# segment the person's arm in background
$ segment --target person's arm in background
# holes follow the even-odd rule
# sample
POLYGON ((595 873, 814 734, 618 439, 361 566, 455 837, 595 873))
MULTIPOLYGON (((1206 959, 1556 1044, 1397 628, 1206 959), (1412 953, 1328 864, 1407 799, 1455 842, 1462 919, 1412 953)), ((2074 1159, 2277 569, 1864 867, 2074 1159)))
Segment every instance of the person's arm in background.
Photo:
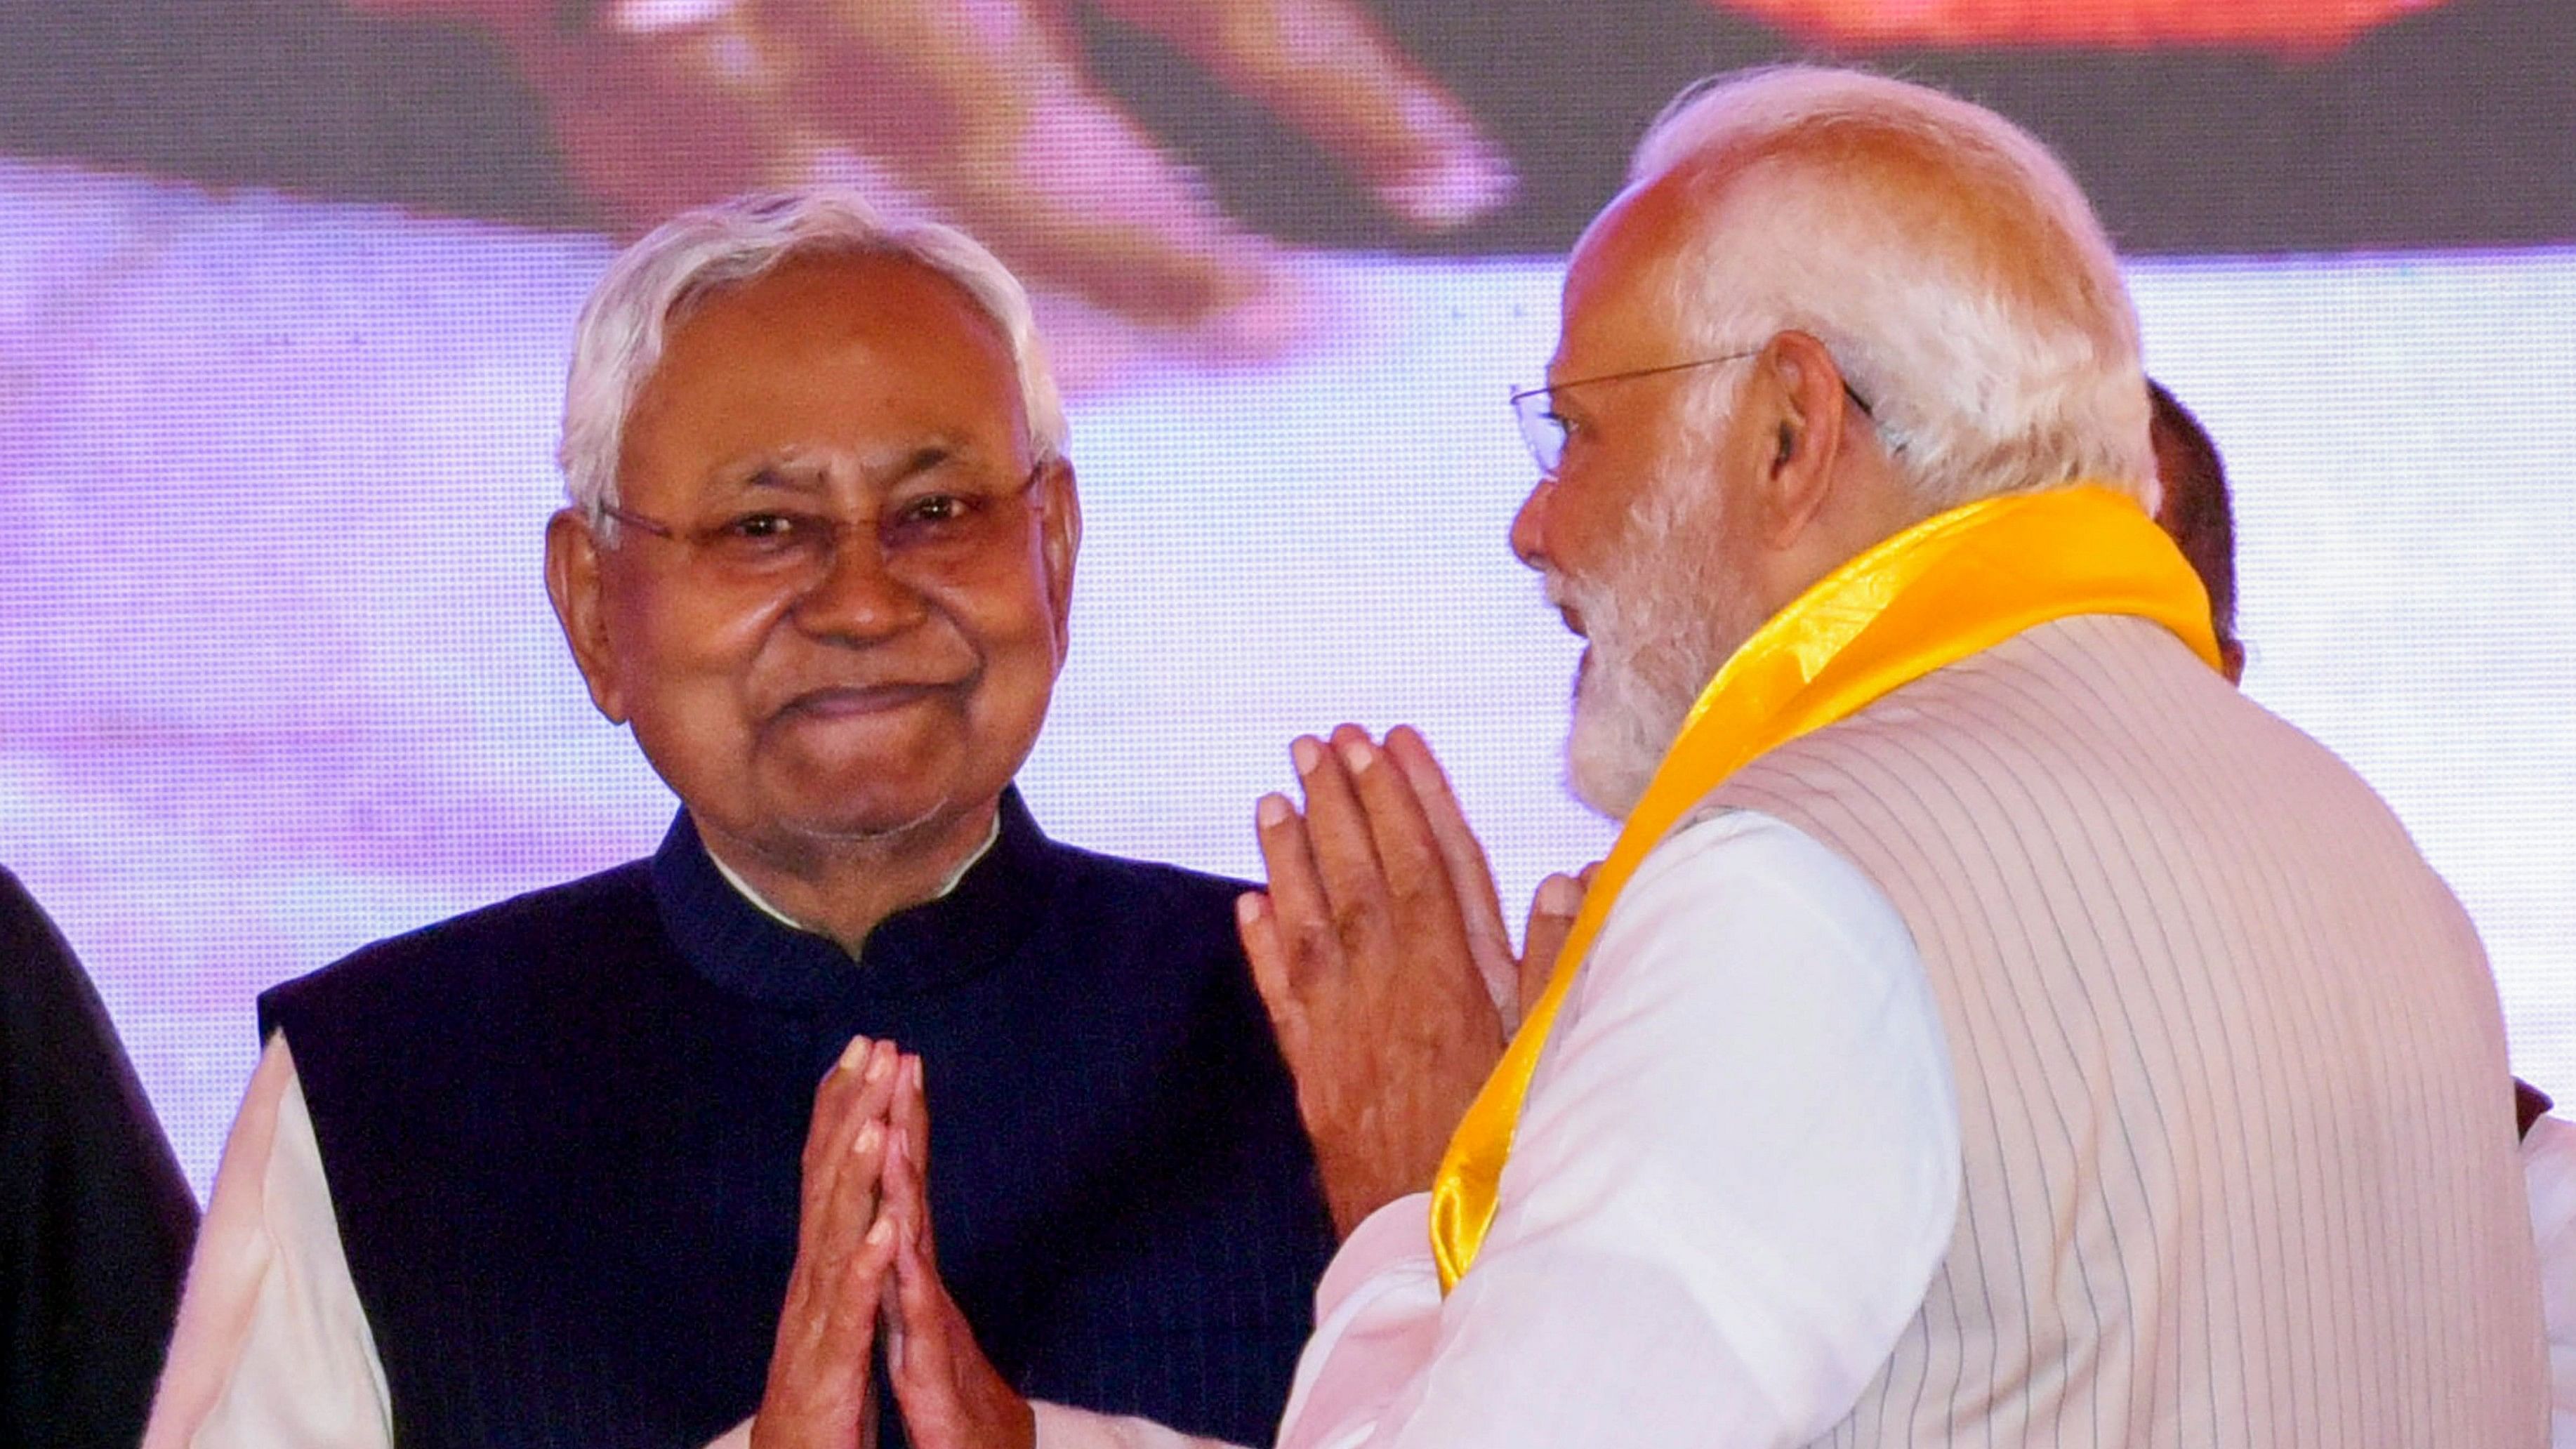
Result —
POLYGON ((166 1345, 197 1217, 197 1208, 98 995, 66 942, 15 878, 0 869, 0 1277, 1 1442, 47 1446, 131 1445, 140 1433, 166 1345))
MULTIPOLYGON (((593 205, 620 229, 640 231, 679 209, 750 190, 834 180, 855 184, 892 210, 947 219, 972 231, 1040 291, 1072 296, 1167 343, 1222 357, 1269 357, 1312 323, 1285 247, 1232 217, 1185 158, 1106 89, 1080 43, 1069 6, 1049 0, 603 0, 571 7, 552 0, 349 0, 356 8, 475 25, 499 41, 547 105, 566 164, 593 205)), ((1408 230, 1430 234, 1461 228, 1503 207, 1517 186, 1512 166, 1471 114, 1355 0, 1096 0, 1099 13, 1154 39, 1317 144, 1408 230)))

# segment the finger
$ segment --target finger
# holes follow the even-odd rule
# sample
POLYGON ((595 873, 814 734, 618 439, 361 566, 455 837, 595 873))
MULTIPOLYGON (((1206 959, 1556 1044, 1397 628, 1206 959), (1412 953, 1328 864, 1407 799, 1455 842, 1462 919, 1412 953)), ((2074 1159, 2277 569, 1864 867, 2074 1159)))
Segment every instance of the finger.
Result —
POLYGON ((1283 999, 1299 1000, 1314 981, 1343 972, 1342 949, 1329 899, 1310 844, 1306 821, 1282 794, 1265 795, 1256 807, 1256 829, 1269 883, 1267 897, 1285 968, 1280 977, 1283 999))
POLYGON ((897 1076, 897 1088, 890 1111, 890 1120, 897 1139, 895 1146, 907 1190, 912 1194, 910 1221, 916 1226, 924 1243, 935 1253, 935 1232, 927 1200, 929 1132, 924 1064, 918 1055, 906 1055, 897 1076))
POLYGON ((896 1297, 907 1326, 907 1373, 944 1385, 954 1385, 954 1357, 948 1340, 952 1307, 937 1276, 935 1261, 915 1222, 897 1224, 895 1264, 896 1297))
POLYGON ((1462 1002, 1487 1009, 1498 1023, 1500 1009, 1476 958, 1446 863, 1419 799, 1386 752, 1355 727, 1335 732, 1334 746, 1362 810, 1382 875, 1379 882, 1389 903, 1389 920, 1406 969, 1436 973, 1462 1002))
POLYGON ((568 167, 588 202, 630 237, 675 211, 777 181, 772 170, 796 121, 790 107, 795 77, 753 20, 735 13, 679 28, 610 27, 626 33, 568 41, 549 26, 512 26, 503 32, 523 69, 543 93, 568 167))
POLYGON ((914 1221, 927 1215, 917 1177, 910 1172, 906 1148, 899 1135, 889 1146, 878 1221, 894 1234, 894 1275, 885 1286, 881 1308, 889 1324, 888 1350, 890 1367, 900 1381, 909 1364, 915 1343, 928 1327, 907 1314, 903 1297, 903 1245, 914 1221))
MULTIPOLYGON (((872 1232, 881 1226, 891 1235, 894 1253, 889 1262, 899 1263, 902 1237, 908 1217, 927 1214, 926 1204, 918 1203, 917 1179, 906 1172, 907 1145, 902 1128, 893 1125, 893 1116, 901 1111, 900 1104, 889 1114, 890 1128, 872 1232)), ((886 1335, 886 1347, 890 1368, 899 1373, 911 1334, 900 1313, 897 1279, 891 1270, 879 1288, 878 1310, 881 1329, 886 1335)))
POLYGON ((859 1412, 866 1402, 879 1299, 883 1297, 895 1239, 891 1223, 834 1236, 828 1251, 801 1253, 781 1320, 771 1374, 770 1398, 774 1400, 783 1383, 794 1386, 793 1399, 810 1403, 818 1397, 835 1412, 859 1412))
POLYGON ((1270 897, 1261 891, 1247 891, 1236 897, 1238 931, 1255 983, 1292 1066, 1296 1059, 1290 1040, 1292 1033, 1302 1033, 1304 1011, 1293 987, 1288 954, 1270 897))
POLYGON ((945 1341, 946 1323, 939 1310, 935 1263, 929 1243, 926 1186, 905 1140, 898 1136, 889 1149, 884 1220, 891 1224, 895 1235, 894 1278, 889 1286, 899 1330, 900 1357, 891 1364, 898 1375, 898 1394, 904 1380, 946 1387, 951 1384, 945 1341))
POLYGON ((861 1123, 846 1151, 847 1159, 820 1213, 811 1225, 811 1250, 826 1277, 837 1270, 856 1252, 858 1242, 876 1213, 889 1137, 884 1117, 874 1115, 861 1123))
POLYGON ((1500 1010, 1513 1004, 1519 955, 1513 951, 1504 921, 1498 892, 1486 855, 1465 818, 1444 771, 1420 734, 1408 725, 1390 730, 1384 745, 1414 792, 1441 852, 1476 961, 1500 1010))
POLYGON ((848 1100, 827 1157, 810 1176, 819 1179, 819 1185, 809 1184, 809 1204, 801 1234, 805 1250, 830 1263, 844 1257, 873 1212, 886 1129, 886 1113, 894 1090, 895 1068, 901 1054, 892 1042, 872 1042, 857 1073, 859 1079, 848 1100))
POLYGON ((854 1036, 817 1085, 812 1116, 800 1161, 801 1180, 800 1205, 802 1219, 811 1220, 828 1198, 840 1166, 840 1155, 856 1125, 852 1116, 861 1093, 874 1044, 864 1035, 854 1036))
POLYGON ((806 1147, 806 1163, 809 1167, 819 1160, 821 1145, 837 1132, 849 1105, 856 1097, 872 1043, 865 1035, 854 1035, 817 1082, 806 1147))
POLYGON ((882 1214, 853 1240, 853 1249, 828 1282, 829 1301, 824 1318, 833 1364, 863 1384, 871 1370, 871 1353, 899 1242, 899 1227, 882 1214))
POLYGON ((1572 878, 1560 873, 1547 876, 1535 891, 1524 934, 1524 949, 1519 962, 1517 1005, 1513 1027, 1526 1018, 1548 985, 1583 899, 1583 888, 1572 878))
POLYGON ((1515 184, 1510 166, 1461 104, 1390 41, 1363 9, 1344 0, 1104 0, 1103 8, 1168 41, 1320 143, 1367 184, 1388 209, 1425 230, 1448 230, 1488 213, 1509 199, 1515 184))
POLYGON ((1330 749, 1304 738, 1291 746, 1306 796, 1306 836, 1348 964, 1381 972, 1393 967, 1397 938, 1385 866, 1380 860, 1369 821, 1344 762, 1345 750, 1376 753, 1365 733, 1350 725, 1336 729, 1330 749))
MULTIPOLYGON (((1077 45, 1028 6, 982 5, 974 25, 958 25, 955 5, 848 0, 828 8, 828 24, 782 39, 848 64, 829 66, 797 95, 798 102, 861 157, 889 170, 1026 272, 1130 319, 1169 327, 1215 325, 1281 287, 1280 252, 1231 221, 1196 176, 1092 80, 1077 45), (860 69, 886 76, 897 84, 847 84, 844 76, 860 69), (889 93, 915 93, 919 103, 889 105, 889 93)), ((1207 339, 1264 352, 1288 341, 1265 319, 1249 317, 1242 335, 1207 339)))
POLYGON ((910 1145, 900 1132, 890 1138, 885 1157, 881 1214, 895 1224, 898 1231, 909 1230, 928 1215, 922 1178, 913 1162, 910 1145))

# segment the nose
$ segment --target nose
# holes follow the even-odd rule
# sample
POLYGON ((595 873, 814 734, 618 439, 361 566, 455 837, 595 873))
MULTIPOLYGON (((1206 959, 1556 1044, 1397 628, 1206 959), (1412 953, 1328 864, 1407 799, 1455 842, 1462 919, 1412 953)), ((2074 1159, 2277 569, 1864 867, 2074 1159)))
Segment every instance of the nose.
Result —
POLYGON ((811 635, 867 642, 893 637, 922 623, 930 609, 921 591, 890 568, 871 530, 843 531, 813 580, 798 596, 792 611, 797 624, 811 635))
POLYGON ((1555 486, 1554 477, 1542 476, 1514 517, 1508 534, 1511 550, 1524 565, 1534 569, 1544 569, 1547 557, 1544 540, 1545 514, 1555 486))

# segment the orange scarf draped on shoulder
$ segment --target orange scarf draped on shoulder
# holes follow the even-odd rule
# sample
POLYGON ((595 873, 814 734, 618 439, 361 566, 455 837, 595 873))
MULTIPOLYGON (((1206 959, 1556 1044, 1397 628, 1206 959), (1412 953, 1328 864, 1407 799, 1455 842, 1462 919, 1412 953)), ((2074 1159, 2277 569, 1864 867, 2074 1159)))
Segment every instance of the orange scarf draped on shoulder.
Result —
POLYGON ((1899 687, 2051 620, 2086 614, 2138 615, 2165 626, 2216 668, 2221 667, 2204 588, 2178 549, 2133 499, 2102 486, 2083 486, 1985 499, 1920 523, 1848 561, 1775 616, 1733 655, 1703 692, 1596 876, 1545 988, 1455 1133, 1435 1179, 1430 1231, 1444 1292, 1470 1269, 1495 1213, 1499 1184, 1530 1080, 1562 1001, 1626 881, 1672 828, 1745 764, 1792 739, 1843 719, 1899 687))

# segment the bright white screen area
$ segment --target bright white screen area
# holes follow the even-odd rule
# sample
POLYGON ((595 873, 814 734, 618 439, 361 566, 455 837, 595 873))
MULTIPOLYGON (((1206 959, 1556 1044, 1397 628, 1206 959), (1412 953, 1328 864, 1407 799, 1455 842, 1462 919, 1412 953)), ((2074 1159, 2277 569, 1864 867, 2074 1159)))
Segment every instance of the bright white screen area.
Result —
MULTIPOLYGON (((95 974, 191 1177, 203 1191, 254 1053, 254 993, 376 938, 649 851, 673 805, 626 738, 593 715, 556 632, 539 580, 540 527, 560 495, 550 456, 570 318, 609 254, 604 242, 0 162, 0 859, 30 883, 95 974)), ((1531 474, 1502 401, 1554 344, 1556 263, 1331 257, 1308 268, 1336 311, 1329 341, 1257 370, 1163 369, 1075 405, 1073 447, 1087 516, 1070 666, 1023 788, 1050 831, 1084 845, 1249 874, 1253 800, 1288 783, 1286 740, 1343 721, 1419 724, 1444 755, 1491 847, 1514 914, 1541 874, 1598 855, 1609 832, 1567 798, 1558 757, 1573 648, 1503 538, 1531 474)), ((2250 690, 2343 754, 2388 797, 2472 911, 2493 957, 2522 1074, 2576 1097, 2576 679, 2575 639, 2576 251, 2523 253, 2147 264, 2132 271, 2156 371, 2211 427, 2236 482, 2250 690)))

